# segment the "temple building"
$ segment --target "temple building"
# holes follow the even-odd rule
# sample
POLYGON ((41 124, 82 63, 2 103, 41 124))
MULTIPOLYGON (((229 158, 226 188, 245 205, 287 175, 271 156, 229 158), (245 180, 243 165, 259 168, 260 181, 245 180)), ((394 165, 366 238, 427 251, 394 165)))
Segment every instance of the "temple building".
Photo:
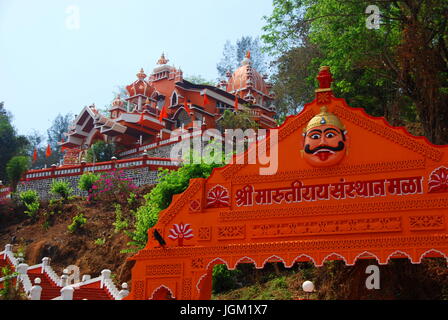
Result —
POLYGON ((116 144, 118 150, 123 153, 138 146, 153 144, 163 140, 172 138, 174 134, 192 130, 194 123, 201 123, 201 129, 220 128, 220 121, 225 110, 229 109, 235 112, 244 109, 248 111, 252 119, 258 123, 260 128, 272 128, 277 126, 274 117, 276 109, 273 103, 274 95, 271 91, 272 85, 266 82, 266 77, 253 69, 249 51, 239 67, 234 73, 227 72, 227 81, 222 80, 217 86, 194 84, 184 79, 182 70, 169 65, 163 53, 149 77, 142 68, 136 75, 137 79, 131 84, 126 87, 127 98, 123 99, 119 94, 111 105, 107 115, 100 113, 94 105, 85 107, 76 117, 66 134, 67 138, 61 145, 67 152, 64 160, 64 164, 75 164, 81 160, 81 154, 98 140, 116 144))

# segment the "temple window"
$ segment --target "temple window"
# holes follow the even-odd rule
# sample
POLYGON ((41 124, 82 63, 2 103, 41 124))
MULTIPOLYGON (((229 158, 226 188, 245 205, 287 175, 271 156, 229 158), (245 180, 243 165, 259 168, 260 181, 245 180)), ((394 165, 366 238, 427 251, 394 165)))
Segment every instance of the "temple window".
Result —
POLYGON ((191 118, 187 113, 185 110, 181 109, 178 113, 176 118, 176 127, 181 127, 183 123, 184 126, 190 123, 191 122, 191 118))
POLYGON ((219 113, 223 113, 226 109, 232 109, 232 106, 231 106, 220 101, 217 101, 217 107, 219 111, 219 113))
POLYGON ((177 95, 174 91, 171 99, 171 105, 174 106, 178 104, 178 100, 177 95))
POLYGON ((164 97, 160 95, 158 98, 157 103, 157 107, 158 109, 162 109, 163 105, 164 107, 165 101, 165 97, 164 97))

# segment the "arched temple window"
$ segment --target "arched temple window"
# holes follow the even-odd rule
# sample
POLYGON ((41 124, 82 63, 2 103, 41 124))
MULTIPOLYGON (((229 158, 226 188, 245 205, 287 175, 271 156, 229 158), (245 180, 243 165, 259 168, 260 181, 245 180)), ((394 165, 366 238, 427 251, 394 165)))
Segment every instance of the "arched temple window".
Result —
POLYGON ((184 126, 190 123, 191 122, 191 118, 190 117, 184 109, 183 109, 179 111, 176 117, 176 125, 177 127, 181 127, 183 123, 184 126))
POLYGON ((174 106, 178 104, 178 97, 176 93, 177 92, 173 92, 171 99, 171 105, 174 106))

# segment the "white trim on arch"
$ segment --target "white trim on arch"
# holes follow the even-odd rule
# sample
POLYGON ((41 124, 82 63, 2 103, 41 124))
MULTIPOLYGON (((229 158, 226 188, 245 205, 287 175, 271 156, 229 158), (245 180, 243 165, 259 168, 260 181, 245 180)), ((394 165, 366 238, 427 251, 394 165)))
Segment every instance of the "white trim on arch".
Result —
POLYGON ((426 257, 424 256, 431 252, 439 253, 443 257, 446 259, 448 265, 448 255, 447 255, 444 253, 438 250, 434 249, 430 249, 421 254, 419 258, 418 263, 421 263, 422 259, 426 257))
POLYGON ((409 254, 405 252, 400 250, 397 250, 388 255, 387 259, 386 257, 386 263, 384 264, 388 264, 389 260, 391 259, 393 255, 398 254, 402 254, 406 256, 410 260, 412 264, 416 264, 419 262, 414 262, 412 258, 409 254))
POLYGON ((313 263, 316 268, 319 265, 317 264, 315 259, 309 255, 305 254, 301 254, 299 255, 293 259, 291 265, 289 266, 285 266, 288 268, 292 268, 297 261, 298 263, 298 259, 302 257, 306 257, 310 259, 313 263))
POLYGON ((170 288, 165 285, 161 285, 155 289, 152 293, 150 298, 149 299, 149 300, 153 300, 154 295, 159 289, 164 288, 168 290, 171 294, 172 298, 176 299, 176 298, 173 292, 170 288))
POLYGON ((347 266, 350 265, 347 261, 347 259, 342 255, 335 252, 334 252, 332 253, 331 253, 324 257, 324 258, 320 264, 321 265, 315 265, 318 266, 323 266, 324 263, 327 259, 328 258, 334 255, 339 257, 344 261, 347 266))
POLYGON ((261 269, 265 267, 266 263, 268 263, 268 260, 272 259, 270 258, 275 258, 281 260, 286 268, 287 264, 284 259, 280 257, 277 255, 272 255, 270 256, 264 260, 262 264, 261 269))
POLYGON ((237 260, 232 268, 229 268, 229 270, 235 270, 238 264, 245 259, 252 261, 254 265, 257 269, 261 269, 264 267, 258 267, 256 262, 253 258, 246 256, 244 256, 237 260))
POLYGON ((357 260, 358 260, 358 258, 365 254, 367 254, 371 256, 373 257, 371 258, 375 258, 378 263, 378 264, 382 264, 381 261, 378 256, 368 251, 364 251, 355 256, 353 260, 351 265, 355 265, 357 260))

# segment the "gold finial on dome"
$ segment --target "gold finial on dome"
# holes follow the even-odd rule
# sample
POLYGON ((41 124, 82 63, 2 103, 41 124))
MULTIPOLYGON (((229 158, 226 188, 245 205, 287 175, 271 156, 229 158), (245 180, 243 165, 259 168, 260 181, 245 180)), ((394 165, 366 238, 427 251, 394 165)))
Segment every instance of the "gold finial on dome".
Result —
POLYGON ((112 106, 115 107, 120 107, 124 106, 124 102, 121 99, 120 93, 119 95, 118 93, 115 99, 112 103, 112 106))
POLYGON ((322 106, 324 107, 321 107, 321 112, 312 118, 309 122, 304 131, 305 132, 307 132, 313 128, 325 125, 329 125, 334 126, 340 129, 341 130, 345 131, 345 127, 337 116, 330 112, 328 112, 328 110, 326 106, 322 106))
POLYGON ((164 54, 163 52, 161 56, 157 62, 158 65, 164 65, 168 63, 169 61, 170 60, 166 59, 164 54))
POLYGON ((147 75, 144 73, 144 69, 142 67, 140 71, 137 75, 137 78, 141 80, 145 79, 147 75))
POLYGON ((246 53, 244 60, 242 62, 243 67, 245 65, 250 65, 252 64, 251 59, 251 54, 249 50, 246 53))

